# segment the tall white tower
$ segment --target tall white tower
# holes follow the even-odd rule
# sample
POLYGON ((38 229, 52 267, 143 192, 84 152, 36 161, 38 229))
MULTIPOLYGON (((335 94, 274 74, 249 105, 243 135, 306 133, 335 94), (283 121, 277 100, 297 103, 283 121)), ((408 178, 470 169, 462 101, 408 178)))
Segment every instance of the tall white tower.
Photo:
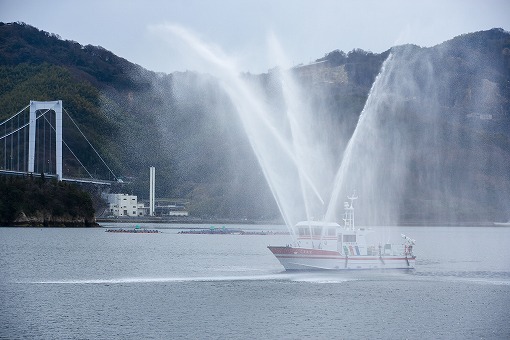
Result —
POLYGON ((149 206, 150 204, 149 210, 149 214, 150 216, 154 216, 155 206, 155 167, 150 167, 150 189, 149 206))
POLYGON ((56 172, 58 180, 61 181, 63 176, 62 165, 62 100, 56 101, 30 101, 29 141, 28 172, 34 173, 35 163, 35 155, 36 133, 36 110, 51 110, 55 111, 56 123, 55 129, 56 133, 56 172))

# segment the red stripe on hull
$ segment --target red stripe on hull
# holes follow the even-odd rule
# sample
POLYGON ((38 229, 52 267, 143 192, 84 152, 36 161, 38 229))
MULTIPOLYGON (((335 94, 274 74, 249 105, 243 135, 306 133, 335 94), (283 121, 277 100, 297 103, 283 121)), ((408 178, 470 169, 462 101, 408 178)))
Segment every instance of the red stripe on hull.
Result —
POLYGON ((393 256, 353 255, 345 256, 336 251, 323 250, 319 249, 310 249, 276 246, 269 246, 270 251, 274 254, 277 259, 311 260, 329 260, 355 262, 386 261, 399 261, 410 264, 414 267, 416 257, 414 256, 405 257, 399 256, 393 256))
MULTIPOLYGON (((376 257, 360 255, 355 255, 347 257, 347 259, 350 261, 356 261, 379 260, 382 258, 384 261, 389 260, 393 260, 404 261, 407 259, 404 257, 376 257)), ((330 256, 329 257, 323 256, 303 256, 281 255, 274 255, 278 258, 284 258, 307 259, 332 259, 345 260, 346 257, 342 257, 330 256)), ((413 257, 408 257, 407 260, 412 261, 416 259, 413 257)))
POLYGON ((340 256, 340 253, 336 251, 325 250, 317 249, 311 249, 297 248, 278 246, 269 246, 270 251, 275 255, 282 254, 292 254, 315 255, 321 255, 340 256))

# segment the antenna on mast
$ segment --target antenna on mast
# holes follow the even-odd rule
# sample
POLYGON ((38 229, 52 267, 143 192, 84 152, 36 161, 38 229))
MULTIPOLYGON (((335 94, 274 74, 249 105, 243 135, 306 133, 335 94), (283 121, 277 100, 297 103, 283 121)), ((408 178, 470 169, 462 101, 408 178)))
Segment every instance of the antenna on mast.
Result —
POLYGON ((348 229, 355 230, 354 219, 354 212, 353 201, 358 198, 358 197, 354 191, 353 195, 346 197, 351 201, 349 202, 344 202, 344 210, 345 210, 343 219, 345 228, 348 229))

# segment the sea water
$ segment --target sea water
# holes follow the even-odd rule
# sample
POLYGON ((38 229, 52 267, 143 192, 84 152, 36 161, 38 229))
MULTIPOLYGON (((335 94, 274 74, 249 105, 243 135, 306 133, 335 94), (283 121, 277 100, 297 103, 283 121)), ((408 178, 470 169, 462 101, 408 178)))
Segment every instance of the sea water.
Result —
MULTIPOLYGON (((287 273, 266 247, 290 243, 289 235, 206 235, 178 234, 179 228, 208 227, 159 225, 141 225, 162 230, 161 234, 131 234, 107 233, 104 229, 0 228, 0 338, 12 339, 21 338, 50 339, 70 338, 91 339, 148 339, 152 338, 171 339, 296 339, 300 338, 321 339, 468 339, 483 338, 510 339, 510 227, 413 227, 383 228, 381 234, 395 243, 401 232, 417 240, 415 251, 417 258, 416 269, 411 271, 354 271, 331 273, 287 273)), ((277 226, 234 226, 246 230, 286 230, 277 226)))

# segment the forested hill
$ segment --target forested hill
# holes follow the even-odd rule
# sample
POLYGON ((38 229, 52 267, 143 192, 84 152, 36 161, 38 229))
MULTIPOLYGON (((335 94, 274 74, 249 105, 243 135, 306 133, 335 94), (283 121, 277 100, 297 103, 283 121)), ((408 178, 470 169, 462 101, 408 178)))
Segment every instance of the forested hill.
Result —
POLYGON ((55 179, 47 179, 43 176, 39 178, 29 177, 16 177, 0 176, 0 192, 3 196, 0 200, 0 226, 63 227, 91 227, 96 226, 92 199, 89 194, 74 184, 59 182, 55 179))
MULTIPOLYGON (((192 215, 202 217, 243 218, 260 220, 278 218, 279 212, 230 100, 213 76, 190 72, 166 74, 154 73, 113 54, 104 48, 61 39, 58 35, 42 31, 23 23, 0 23, 0 120, 14 114, 33 100, 63 100, 64 106, 77 122, 117 175, 132 182, 131 186, 121 189, 137 194, 142 198, 148 198, 148 167, 156 166, 156 191, 158 197, 189 198, 192 215)), ((432 48, 405 47, 415 55, 425 57, 432 63, 442 63, 458 76, 459 81, 443 100, 445 106, 464 115, 481 113, 469 103, 469 98, 474 98, 479 84, 496 91, 489 92, 483 105, 490 107, 493 119, 477 130, 488 144, 497 148, 501 157, 510 157, 510 147, 508 130, 510 99, 510 35, 499 28, 460 36, 432 48), (473 76, 473 56, 491 61, 473 76)), ((350 136, 353 132, 372 85, 390 51, 379 54, 358 50, 348 52, 332 51, 312 64, 295 67, 293 71, 316 108, 315 115, 330 120, 340 136, 350 136)), ((402 199, 406 208, 403 218, 413 220, 429 217, 410 213, 419 209, 425 201, 430 207, 440 206, 435 193, 425 192, 422 197, 416 194, 428 183, 410 178, 413 190, 402 199)), ((70 126, 64 126, 64 139, 76 153, 81 155, 80 160, 97 173, 108 174, 93 153, 70 126)), ((474 202, 469 202, 467 211, 463 211, 461 194, 453 193, 461 216, 466 219, 502 218, 494 206, 495 196, 478 208, 474 202)), ((244 76, 261 85, 267 92, 268 101, 279 102, 278 82, 270 73, 244 76)), ((509 184, 508 172, 490 174, 491 182, 509 184)), ((65 152, 64 168, 79 172, 79 165, 65 152)), ((333 142, 332 151, 340 159, 345 144, 333 142)))
POLYGON ((135 79, 134 76, 138 73, 148 73, 143 68, 128 61, 99 46, 88 45, 84 47, 75 41, 63 40, 56 34, 45 32, 24 23, 0 23, 1 27, 0 34, 1 43, 0 48, 3 65, 16 66, 23 63, 36 64, 47 63, 53 65, 65 66, 72 71, 79 79, 88 80, 96 85, 104 85, 109 84, 117 88, 138 88, 149 85, 148 81, 143 82, 142 78, 135 79))
MULTIPOLYGON (((42 31, 23 23, 0 23, 0 120, 12 115, 28 104, 30 100, 48 101, 61 99, 65 108, 118 176, 134 181, 134 187, 124 189, 134 191, 140 187, 149 166, 153 165, 159 168, 158 178, 160 183, 171 182, 171 171, 162 171, 171 169, 171 163, 160 148, 159 135, 153 118, 163 110, 158 108, 158 103, 153 101, 152 93, 156 74, 146 70, 117 56, 103 48, 94 46, 83 46, 73 41, 61 40, 57 35, 42 31)), ((108 171, 70 122, 64 121, 64 139, 90 171, 109 179, 108 171)), ((64 149, 64 169, 68 169, 76 175, 84 175, 84 171, 69 152, 64 149)), ((161 194, 166 194, 165 190, 160 190, 161 194)))

